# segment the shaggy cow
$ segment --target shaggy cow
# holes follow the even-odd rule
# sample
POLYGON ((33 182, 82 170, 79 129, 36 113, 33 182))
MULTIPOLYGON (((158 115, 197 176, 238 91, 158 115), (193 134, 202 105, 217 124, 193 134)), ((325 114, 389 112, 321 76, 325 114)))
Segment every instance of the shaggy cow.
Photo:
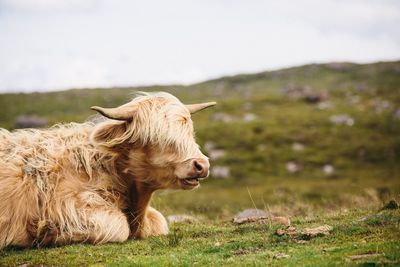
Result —
POLYGON ((209 170, 208 158, 202 154, 195 141, 191 114, 205 108, 215 105, 215 102, 189 105, 184 105, 175 97, 167 93, 142 94, 128 103, 116 108, 91 107, 109 119, 96 125, 92 123, 58 125, 47 130, 28 129, 11 132, 0 130, 0 249, 9 245, 26 247, 44 245, 56 245, 80 242, 94 243, 121 242, 130 238, 141 238, 168 233, 168 225, 163 215, 149 205, 154 191, 160 189, 172 188, 177 189, 192 189, 199 186, 199 179, 207 177, 209 170))

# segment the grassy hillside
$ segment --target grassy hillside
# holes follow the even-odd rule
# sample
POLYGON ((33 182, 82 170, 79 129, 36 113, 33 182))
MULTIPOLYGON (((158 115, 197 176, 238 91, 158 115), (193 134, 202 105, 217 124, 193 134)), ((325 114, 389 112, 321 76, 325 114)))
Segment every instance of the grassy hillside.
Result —
POLYGON ((154 201, 153 205, 166 215, 183 213, 193 215, 200 219, 200 223, 194 225, 180 224, 174 226, 171 236, 141 241, 130 241, 122 245, 89 246, 83 245, 37 250, 9 250, 0 252, 0 265, 15 265, 25 263, 56 265, 121 265, 191 265, 195 263, 199 265, 240 265, 245 263, 251 265, 328 265, 370 263, 400 264, 399 210, 374 215, 390 198, 399 200, 400 188, 400 62, 383 62, 363 65, 344 63, 309 65, 275 71, 226 77, 189 86, 157 86, 151 87, 71 90, 61 92, 0 95, 0 127, 14 129, 17 116, 31 114, 47 119, 50 125, 59 122, 82 121, 94 114, 88 107, 95 105, 110 107, 119 105, 130 99, 134 91, 164 91, 171 92, 187 103, 215 100, 219 103, 216 107, 193 116, 198 140, 212 160, 213 173, 200 189, 192 192, 159 192, 154 201), (276 226, 266 225, 233 226, 230 222, 232 216, 243 209, 255 206, 278 215, 290 217, 294 225, 301 228, 329 223, 334 229, 330 236, 313 239, 303 243, 291 238, 275 236, 276 226), (373 253, 377 255, 353 260, 348 256, 373 253), (290 258, 278 259, 276 253, 286 253, 290 258))

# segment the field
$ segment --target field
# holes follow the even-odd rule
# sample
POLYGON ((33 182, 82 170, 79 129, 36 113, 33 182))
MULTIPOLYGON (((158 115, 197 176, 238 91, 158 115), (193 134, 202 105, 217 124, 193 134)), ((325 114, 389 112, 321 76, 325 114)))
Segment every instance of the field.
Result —
POLYGON ((263 266, 268 265, 305 266, 360 265, 400 265, 400 210, 392 205, 391 209, 381 209, 391 200, 400 201, 400 62, 382 62, 363 65, 344 63, 309 65, 262 73, 226 77, 188 86, 159 86, 135 88, 79 89, 60 92, 0 95, 0 127, 12 130, 16 125, 18 116, 34 115, 46 120, 48 124, 85 120, 95 114, 88 108, 93 105, 111 107, 124 103, 132 97, 135 91, 167 91, 177 95, 183 102, 218 101, 217 107, 193 115, 198 143, 204 147, 203 151, 210 156, 212 167, 211 177, 196 191, 159 191, 152 204, 165 215, 183 214, 192 216, 196 221, 171 224, 171 235, 140 241, 132 240, 122 244, 110 244, 95 246, 81 244, 55 248, 25 249, 10 248, 0 252, 0 266, 34 265, 57 266, 131 266, 242 265, 263 266), (276 216, 287 217, 298 231, 294 234, 277 235, 277 230, 285 227, 272 222, 235 225, 232 220, 236 213, 249 208, 258 208, 276 216), (330 225, 330 234, 307 237, 300 231, 323 225, 330 225))

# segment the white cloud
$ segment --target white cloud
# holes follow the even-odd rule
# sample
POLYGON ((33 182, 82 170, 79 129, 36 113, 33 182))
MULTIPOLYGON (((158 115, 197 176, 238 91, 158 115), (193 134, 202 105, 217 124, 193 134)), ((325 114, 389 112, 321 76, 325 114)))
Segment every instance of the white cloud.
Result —
POLYGON ((103 1, 100 0, 0 0, 0 7, 3 9, 8 9, 9 11, 20 12, 61 12, 82 11, 89 10, 95 7, 103 1))
POLYGON ((239 1, 230 0, 206 1, 174 0, 168 1, 80 0, 61 1, 41 0, 0 0, 0 7, 8 6, 0 12, 0 35, 4 41, 0 42, 0 91, 52 90, 65 88, 164 83, 191 83, 222 75, 256 71, 312 62, 335 61, 353 61, 362 62, 399 59, 400 55, 400 5, 393 1, 326 0, 280 1, 263 1, 259 0, 239 1))

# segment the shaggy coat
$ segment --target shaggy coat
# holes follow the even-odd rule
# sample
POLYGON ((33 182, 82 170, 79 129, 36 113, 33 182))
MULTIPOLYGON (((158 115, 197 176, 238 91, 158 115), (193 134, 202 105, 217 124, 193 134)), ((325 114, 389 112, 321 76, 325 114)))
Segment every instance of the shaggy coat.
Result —
POLYGON ((216 103, 184 105, 176 98, 166 93, 142 94, 125 105, 111 109, 92 107, 108 118, 99 124, 88 122, 81 124, 74 123, 59 125, 44 130, 34 129, 18 130, 11 132, 0 128, 0 249, 10 245, 25 247, 48 245, 57 245, 81 242, 96 243, 121 242, 130 238, 142 238, 153 235, 168 234, 168 226, 164 217, 149 205, 154 190, 169 188, 193 189, 199 185, 198 179, 208 176, 209 161, 200 151, 195 141, 193 127, 190 114, 216 103))

